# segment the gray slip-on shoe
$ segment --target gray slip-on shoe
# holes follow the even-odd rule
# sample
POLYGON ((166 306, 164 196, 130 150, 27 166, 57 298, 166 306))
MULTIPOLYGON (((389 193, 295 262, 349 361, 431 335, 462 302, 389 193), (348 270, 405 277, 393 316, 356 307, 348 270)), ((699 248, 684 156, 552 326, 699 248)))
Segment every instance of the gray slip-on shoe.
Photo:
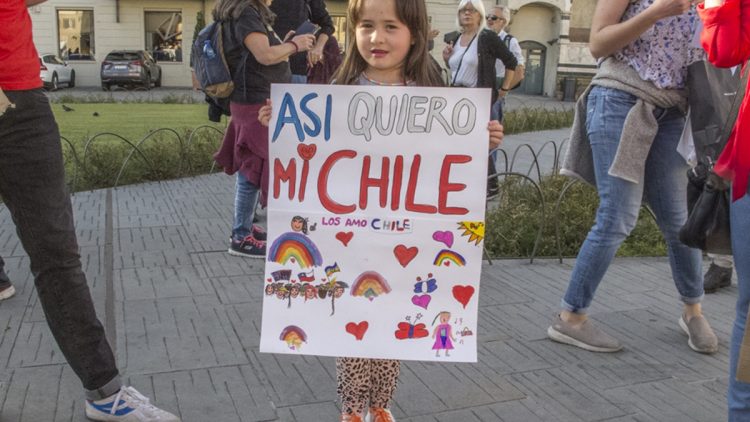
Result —
POLYGON ((583 323, 577 326, 562 320, 559 314, 554 319, 552 325, 548 328, 547 333, 549 338, 554 341, 575 346, 593 352, 616 352, 622 349, 622 345, 618 340, 596 327, 590 319, 586 319, 583 323))
POLYGON ((718 351, 718 339, 706 319, 701 315, 693 317, 686 322, 684 313, 679 320, 679 325, 685 333, 689 336, 688 343, 689 347, 695 351, 701 353, 711 354, 718 351))

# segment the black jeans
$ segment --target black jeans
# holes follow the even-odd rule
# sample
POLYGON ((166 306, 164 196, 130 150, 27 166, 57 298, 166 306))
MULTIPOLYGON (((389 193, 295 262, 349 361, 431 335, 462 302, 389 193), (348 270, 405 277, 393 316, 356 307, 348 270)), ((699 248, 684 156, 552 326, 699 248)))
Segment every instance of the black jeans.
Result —
POLYGON ((2 257, 0 257, 0 284, 9 283, 10 283, 10 281, 5 271, 4 270, 4 265, 5 265, 4 261, 2 257))
POLYGON ((64 179, 64 171, 59 131, 46 96, 41 89, 4 92, 17 107, 0 117, 0 194, 8 207, 21 242, 30 259, 30 265, 38 295, 51 331, 66 359, 83 384, 88 399, 94 400, 106 397, 118 391, 121 385, 115 359, 101 323, 97 318, 88 285, 81 266, 70 198, 64 179))

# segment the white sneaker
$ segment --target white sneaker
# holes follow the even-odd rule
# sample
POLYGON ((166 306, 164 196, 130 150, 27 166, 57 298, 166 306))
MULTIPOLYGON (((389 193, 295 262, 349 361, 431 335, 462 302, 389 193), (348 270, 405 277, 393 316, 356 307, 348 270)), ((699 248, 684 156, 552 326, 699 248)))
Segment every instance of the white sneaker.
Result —
POLYGON ((181 422, 177 416, 153 406, 148 399, 132 387, 122 387, 118 393, 104 399, 96 401, 86 401, 85 410, 86 416, 90 419, 95 421, 116 422, 181 422))

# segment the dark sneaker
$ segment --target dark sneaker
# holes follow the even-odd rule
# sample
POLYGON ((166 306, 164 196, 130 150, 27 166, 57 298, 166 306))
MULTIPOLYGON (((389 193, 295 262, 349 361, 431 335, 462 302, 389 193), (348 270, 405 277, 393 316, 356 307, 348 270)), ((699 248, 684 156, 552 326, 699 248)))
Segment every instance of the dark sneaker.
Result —
POLYGON ((0 300, 4 300, 9 298, 13 296, 16 292, 16 291, 14 287, 11 282, 0 282, 0 300))
POLYGON ((239 256, 264 259, 266 252, 266 242, 255 239, 252 235, 250 235, 241 240, 237 240, 231 239, 228 253, 232 255, 239 256))
POLYGON ((685 315, 683 314, 677 323, 689 337, 688 344, 690 348, 697 352, 702 353, 711 354, 718 351, 718 340, 707 320, 702 315, 693 317, 688 321, 685 320, 685 315))
POLYGON ((257 225, 253 224, 251 234, 256 240, 263 241, 265 242, 267 239, 267 234, 265 230, 261 227, 257 225))
POLYGON ((491 177, 493 178, 488 179, 487 190, 487 198, 489 199, 494 197, 499 194, 500 190, 499 184, 497 178, 495 177, 491 177))
POLYGON ((732 267, 727 268, 719 266, 713 263, 712 262, 704 277, 704 292, 708 294, 715 292, 721 288, 730 286, 732 277, 733 269, 732 267))
POLYGON ((622 349, 622 346, 618 340, 597 328, 591 320, 587 319, 579 325, 574 325, 562 320, 559 314, 555 318, 552 325, 548 328, 547 333, 549 338, 554 341, 575 346, 593 352, 616 352, 622 349))

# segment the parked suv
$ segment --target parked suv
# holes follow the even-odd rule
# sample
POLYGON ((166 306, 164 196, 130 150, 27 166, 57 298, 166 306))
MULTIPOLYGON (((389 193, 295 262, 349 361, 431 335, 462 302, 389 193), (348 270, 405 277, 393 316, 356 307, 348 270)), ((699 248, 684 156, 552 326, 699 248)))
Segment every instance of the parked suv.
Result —
POLYGON ((59 57, 53 54, 43 54, 39 56, 40 64, 40 76, 46 88, 52 90, 58 90, 60 83, 66 83, 68 87, 75 87, 75 70, 70 67, 68 63, 64 61, 59 57))
POLYGON ((112 85, 125 86, 131 86, 138 85, 146 89, 150 89, 152 84, 156 87, 161 87, 162 71, 160 66, 156 64, 156 61, 149 52, 142 50, 117 50, 109 53, 101 64, 101 70, 100 75, 103 90, 108 91, 112 85))

